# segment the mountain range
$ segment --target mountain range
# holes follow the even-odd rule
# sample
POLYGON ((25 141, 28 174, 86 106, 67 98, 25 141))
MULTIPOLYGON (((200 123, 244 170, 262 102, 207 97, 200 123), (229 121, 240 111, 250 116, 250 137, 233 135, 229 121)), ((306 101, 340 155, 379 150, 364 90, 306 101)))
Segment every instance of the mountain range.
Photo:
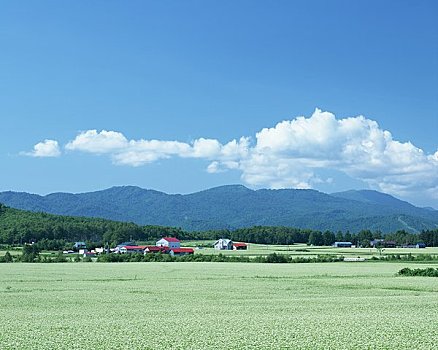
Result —
POLYGON ((55 193, 44 196, 22 192, 13 192, 9 191, 0 193, 0 203, 14 208, 62 215, 96 217, 119 221, 128 221, 143 225, 159 225, 180 227, 185 230, 196 231, 228 228, 232 229, 253 226, 284 226, 322 230, 357 232, 364 229, 369 229, 373 231, 391 232, 402 230, 415 233, 425 229, 434 229, 438 227, 438 211, 431 208, 420 208, 389 195, 372 190, 354 190, 330 194, 326 194, 315 190, 302 190, 292 189, 270 190, 266 189, 252 190, 240 185, 226 185, 186 195, 165 193, 132 186, 113 187, 105 190, 78 194, 66 193, 55 193))

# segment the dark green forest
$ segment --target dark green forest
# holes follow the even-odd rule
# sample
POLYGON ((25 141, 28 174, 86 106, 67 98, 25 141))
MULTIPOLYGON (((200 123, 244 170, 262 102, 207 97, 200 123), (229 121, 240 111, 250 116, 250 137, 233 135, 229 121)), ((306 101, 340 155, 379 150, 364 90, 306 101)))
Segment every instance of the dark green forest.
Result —
POLYGON ((254 191, 238 184, 218 187, 187 195, 171 195, 160 192, 131 186, 115 187, 105 190, 80 194, 58 193, 42 196, 33 194, 12 192, 0 192, 0 202, 17 209, 80 217, 91 217, 124 222, 131 222, 141 225, 155 225, 171 227, 180 227, 186 231, 202 231, 222 229, 233 230, 256 226, 281 226, 324 231, 329 230, 333 232, 350 230, 355 233, 365 230, 380 231, 387 233, 403 230, 413 233, 418 233, 424 230, 436 229, 438 224, 438 211, 415 207, 409 203, 379 192, 366 190, 344 192, 330 195, 313 190, 298 190, 294 189, 274 190, 263 189, 254 191))
POLYGON ((108 243, 113 246, 128 240, 133 240, 151 243, 164 236, 173 236, 183 240, 212 240, 224 237, 237 241, 262 244, 280 244, 285 245, 297 243, 304 243, 316 245, 330 245, 337 241, 347 241, 364 246, 368 246, 371 239, 383 238, 394 241, 398 244, 414 244, 418 242, 423 242, 428 246, 438 246, 438 229, 432 230, 423 230, 419 235, 400 230, 393 233, 383 234, 379 231, 363 230, 357 233, 324 231, 277 226, 256 226, 248 228, 215 230, 190 232, 179 228, 148 225, 142 226, 132 223, 112 221, 103 219, 53 215, 44 213, 38 213, 13 209, 0 204, 0 244, 7 245, 20 245, 27 243, 36 242, 41 249, 58 250, 71 246, 72 241, 87 241, 89 246, 99 246, 108 243))

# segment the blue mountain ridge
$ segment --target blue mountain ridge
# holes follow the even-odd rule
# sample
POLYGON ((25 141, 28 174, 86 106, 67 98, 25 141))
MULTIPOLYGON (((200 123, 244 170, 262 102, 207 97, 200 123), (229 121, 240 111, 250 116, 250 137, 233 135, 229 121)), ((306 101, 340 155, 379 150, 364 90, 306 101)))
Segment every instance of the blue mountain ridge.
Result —
POLYGON ((350 191, 328 194, 313 190, 286 189, 274 190, 266 189, 252 190, 240 185, 226 185, 184 195, 178 194, 170 194, 134 186, 119 186, 99 191, 75 194, 67 193, 54 193, 44 196, 20 192, 0 192, 0 203, 19 209, 63 215, 93 217, 132 222, 142 225, 159 225, 180 227, 190 231, 246 227, 258 225, 265 226, 284 226, 324 230, 357 232, 363 229, 379 230, 385 233, 403 229, 410 232, 418 232, 424 229, 434 229, 438 227, 438 211, 418 207, 389 195, 375 191, 366 190, 350 191))

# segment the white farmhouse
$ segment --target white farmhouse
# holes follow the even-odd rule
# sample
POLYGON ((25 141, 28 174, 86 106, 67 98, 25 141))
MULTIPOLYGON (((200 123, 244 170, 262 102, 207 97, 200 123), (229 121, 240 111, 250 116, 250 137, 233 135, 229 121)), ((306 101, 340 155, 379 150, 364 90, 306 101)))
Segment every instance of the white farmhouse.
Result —
POLYGON ((232 250, 233 248, 233 242, 229 239, 218 239, 214 244, 214 248, 218 250, 232 250))
POLYGON ((180 248, 180 242, 177 238, 171 237, 164 237, 156 242, 156 246, 160 247, 179 248, 180 248))

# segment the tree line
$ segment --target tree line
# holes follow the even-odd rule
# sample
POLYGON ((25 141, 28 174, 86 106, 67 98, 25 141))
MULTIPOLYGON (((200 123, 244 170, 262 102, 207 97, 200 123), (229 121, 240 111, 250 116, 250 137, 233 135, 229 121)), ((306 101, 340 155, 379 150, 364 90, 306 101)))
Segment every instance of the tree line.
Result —
POLYGON ((227 229, 192 232, 185 231, 180 228, 151 225, 141 226, 133 223, 112 221, 103 219, 53 215, 44 213, 36 213, 9 208, 0 204, 0 245, 21 245, 34 242, 40 250, 60 250, 71 246, 72 241, 86 241, 89 248, 96 246, 103 246, 107 243, 113 246, 125 241, 133 240, 152 243, 164 236, 176 237, 182 240, 215 240, 221 238, 228 238, 234 241, 241 241, 250 243, 288 245, 296 243, 304 243, 314 245, 331 245, 337 241, 349 241, 356 245, 365 247, 369 246, 371 240, 382 238, 393 241, 398 245, 422 242, 429 246, 438 246, 438 229, 430 230, 424 230, 417 235, 403 230, 385 234, 379 231, 363 230, 357 233, 324 231, 277 226, 257 226, 232 230, 227 229))

